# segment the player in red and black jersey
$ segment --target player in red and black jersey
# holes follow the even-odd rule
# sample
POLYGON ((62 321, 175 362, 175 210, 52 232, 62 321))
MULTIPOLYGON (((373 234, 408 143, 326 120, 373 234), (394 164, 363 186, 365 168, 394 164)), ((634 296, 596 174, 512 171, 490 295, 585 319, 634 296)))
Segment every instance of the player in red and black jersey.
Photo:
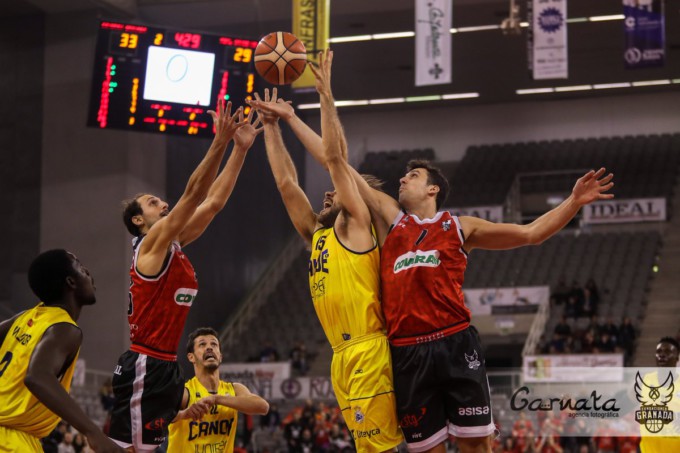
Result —
MULTIPOLYGON (((181 248, 199 237, 229 198, 248 151, 262 128, 256 128, 260 119, 251 124, 252 112, 245 120, 241 107, 232 116, 230 103, 225 107, 222 101, 216 112, 212 112, 216 135, 208 152, 191 176, 184 193, 172 210, 158 197, 148 194, 141 194, 126 202, 123 217, 129 232, 135 236, 133 243, 134 252, 131 266, 128 315, 131 344, 130 349, 121 356, 114 372, 113 383, 115 398, 109 436, 120 445, 138 452, 152 451, 165 441, 169 424, 186 403, 183 399, 184 378, 176 361, 177 350, 188 312, 197 294, 198 286, 194 269, 181 248), (233 138, 234 148, 222 172, 217 174, 228 144, 233 138)), ((204 408, 199 402, 192 413, 198 417, 210 408, 207 404, 204 408)))
POLYGON ((407 174, 400 180, 399 201, 368 187, 355 172, 355 178, 370 208, 382 247, 381 258, 382 299, 392 351, 398 410, 403 430, 411 452, 433 451, 444 452, 444 440, 451 434, 455 436, 462 452, 490 452, 490 436, 494 431, 483 353, 477 332, 470 324, 470 312, 464 303, 462 287, 468 254, 475 248, 497 250, 540 244, 564 227, 585 204, 614 197, 606 192, 613 186, 611 174, 605 176, 605 168, 589 172, 577 181, 570 196, 559 206, 527 225, 496 223, 473 217, 456 217, 439 210, 447 197, 448 183, 440 170, 425 161, 413 161, 408 164, 407 174))

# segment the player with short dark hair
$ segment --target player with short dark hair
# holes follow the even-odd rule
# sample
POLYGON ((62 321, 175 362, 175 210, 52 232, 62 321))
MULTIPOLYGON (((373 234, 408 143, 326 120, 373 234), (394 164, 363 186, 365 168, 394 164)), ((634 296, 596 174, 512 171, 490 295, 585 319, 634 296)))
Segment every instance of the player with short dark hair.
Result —
POLYGON ((96 452, 111 452, 122 451, 90 420, 79 406, 68 394, 82 341, 82 332, 76 323, 83 307, 96 303, 94 280, 91 275, 74 254, 62 249, 54 249, 42 253, 34 259, 29 268, 28 275, 29 286, 41 301, 37 306, 0 323, 0 442, 2 451, 20 453, 42 451, 40 439, 49 435, 62 418, 87 437, 90 444, 96 452))
MULTIPOLYGON (((357 451, 364 452, 392 451, 403 439, 396 416, 391 363, 383 316, 380 309, 379 252, 368 209, 361 197, 345 158, 346 142, 335 108, 330 86, 331 53, 320 56, 320 68, 314 70, 321 103, 322 159, 329 169, 334 190, 325 193, 322 210, 317 215, 298 183, 294 165, 285 147, 278 124, 279 114, 262 113, 267 154, 278 187, 289 215, 297 231, 311 248, 308 274, 312 299, 317 315, 333 351, 331 378, 336 397, 346 423, 353 437, 357 451)), ((274 90, 271 100, 267 89, 264 102, 255 101, 250 104, 257 108, 276 104, 286 109, 291 108, 287 103, 278 100, 274 90)))
MULTIPOLYGON (((211 111, 216 133, 211 146, 203 159, 191 176, 184 192, 172 211, 166 202, 151 194, 142 194, 126 202, 122 216, 126 227, 133 235, 133 260, 129 271, 131 279, 128 314, 131 344, 130 349, 121 356, 114 372, 113 387, 115 398, 110 427, 110 437, 123 447, 132 448, 138 453, 153 450, 165 441, 169 424, 175 417, 181 405, 184 385, 184 379, 176 360, 180 337, 190 308, 197 294, 198 286, 194 269, 182 248, 198 238, 224 206, 231 194, 247 153, 262 128, 256 129, 259 119, 252 123, 252 112, 244 119, 242 107, 231 115, 231 103, 220 102, 217 112, 211 111), (218 176, 218 171, 228 144, 233 138, 234 146, 225 166, 218 176)), ((200 404, 194 409, 199 413, 209 410, 209 406, 200 404)))
POLYGON ((195 376, 185 383, 182 407, 201 401, 210 407, 208 413, 195 420, 190 409, 180 411, 169 428, 169 436, 168 453, 182 453, 188 451, 221 451, 228 452, 233 451, 239 412, 251 415, 265 415, 269 409, 269 404, 261 397, 250 392, 247 387, 239 383, 233 383, 220 380, 219 368, 222 358, 218 334, 214 329, 203 327, 195 330, 189 335, 187 345, 187 358, 193 364, 195 376))

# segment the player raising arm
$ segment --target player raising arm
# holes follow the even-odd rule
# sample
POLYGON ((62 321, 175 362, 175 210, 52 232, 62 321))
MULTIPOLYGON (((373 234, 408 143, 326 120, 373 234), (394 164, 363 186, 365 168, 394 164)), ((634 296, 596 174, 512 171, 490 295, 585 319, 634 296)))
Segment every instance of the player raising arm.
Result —
MULTIPOLYGON (((197 294, 198 286, 194 268, 181 248, 200 236, 215 216, 224 206, 231 193, 247 152, 262 129, 257 129, 258 120, 251 124, 252 114, 245 119, 241 108, 231 115, 231 103, 220 102, 216 112, 212 112, 216 135, 208 152, 191 176, 183 194, 172 211, 159 197, 148 194, 139 195, 126 203, 123 215, 125 225, 135 237, 133 241, 133 259, 129 270, 131 279, 128 314, 131 343, 130 349, 120 357, 113 378, 115 401, 112 413, 110 436, 120 445, 140 452, 153 450, 165 440, 168 426, 181 408, 184 380, 176 359, 177 350, 188 312, 197 294), (222 172, 216 176, 228 143, 234 138, 233 150, 222 172)), ((192 409, 199 417, 208 407, 199 405, 192 409)))

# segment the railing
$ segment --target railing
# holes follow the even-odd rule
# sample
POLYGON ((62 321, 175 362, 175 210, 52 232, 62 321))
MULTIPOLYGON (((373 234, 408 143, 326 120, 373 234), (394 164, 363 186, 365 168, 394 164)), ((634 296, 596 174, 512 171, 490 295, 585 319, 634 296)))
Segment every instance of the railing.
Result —
POLYGON ((244 298, 236 311, 221 329, 220 336, 220 342, 225 355, 231 351, 237 340, 244 331, 248 324, 275 289, 292 263, 305 247, 302 241, 296 234, 284 247, 281 253, 269 266, 250 293, 244 298))
POLYGON ((550 303, 549 300, 540 304, 537 312, 526 339, 524 347, 522 352, 522 356, 534 354, 537 346, 544 331, 546 323, 550 314, 550 303))

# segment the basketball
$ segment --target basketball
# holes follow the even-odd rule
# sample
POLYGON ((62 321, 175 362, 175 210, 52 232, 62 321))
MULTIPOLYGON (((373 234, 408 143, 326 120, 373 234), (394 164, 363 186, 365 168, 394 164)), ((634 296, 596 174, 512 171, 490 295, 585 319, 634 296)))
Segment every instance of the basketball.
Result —
POLYGON ((292 83, 301 76, 305 69, 307 56, 304 44, 294 34, 279 31, 267 35, 262 38, 255 49, 255 67, 259 75, 268 82, 275 85, 284 85, 292 83))

